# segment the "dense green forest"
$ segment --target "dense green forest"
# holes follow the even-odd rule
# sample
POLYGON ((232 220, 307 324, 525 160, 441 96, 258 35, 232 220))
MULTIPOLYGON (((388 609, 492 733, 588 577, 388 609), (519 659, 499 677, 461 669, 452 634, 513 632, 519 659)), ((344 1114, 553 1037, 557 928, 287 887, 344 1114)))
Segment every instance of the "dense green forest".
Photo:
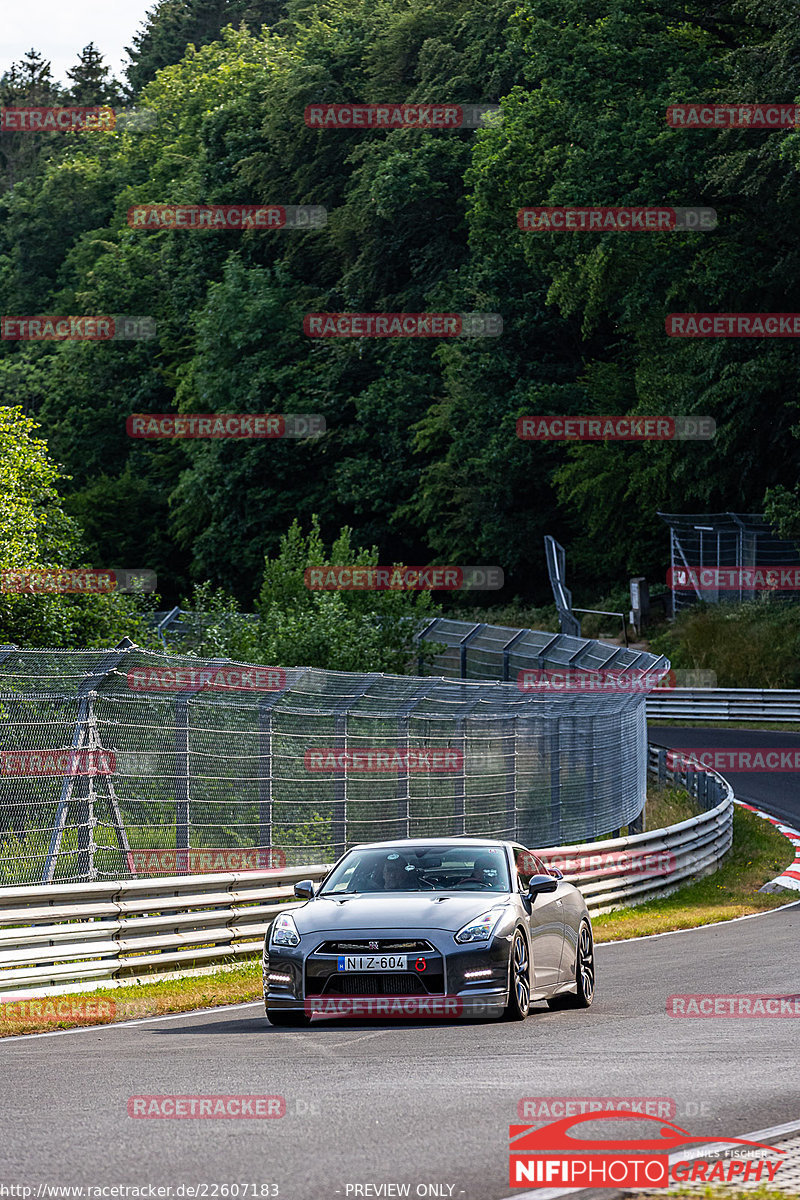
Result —
MULTIPOLYGON (((132 43, 126 81, 114 82, 93 45, 84 50, 63 88, 36 52, 4 69, 0 105, 113 103, 153 111, 148 128, 71 133, 0 132, 0 309, 5 315, 135 313, 155 320, 155 337, 123 342, 0 342, 1 441, 36 439, 46 486, 12 463, 16 491, 36 515, 24 554, 53 563, 68 550, 83 563, 151 568, 166 607, 203 585, 230 593, 239 607, 252 610, 264 585, 264 556, 275 556, 294 519, 330 544, 349 526, 355 547, 376 547, 380 562, 497 563, 506 574, 506 589, 485 601, 549 601, 541 538, 550 532, 568 547, 570 585, 586 604, 638 573, 664 581, 668 534, 655 511, 769 511, 790 535, 798 530, 798 343, 791 339, 669 339, 663 326, 668 312, 790 312, 800 310, 800 134, 797 130, 673 129, 665 121, 666 106, 690 101, 791 102, 800 94, 800 32, 794 3, 718 4, 631 0, 552 5, 536 0, 159 0, 132 43), (516 418, 539 413, 709 414, 718 425, 712 442, 537 444, 516 437, 516 418), (516 227, 519 206, 565 204, 710 206, 719 214, 714 232, 525 234, 516 227), (302 332, 305 312, 499 312, 502 337, 466 339, 311 339, 302 332), (125 433, 129 413, 321 413, 326 436, 302 440, 135 440, 125 433), (479 129, 327 130, 305 126, 306 105, 351 100, 500 104, 503 117, 479 129), (240 232, 132 229, 126 219, 130 206, 163 203, 322 205, 329 211, 324 228, 240 232), (62 532, 44 536, 42 513, 62 532)), ((18 565, 22 551, 7 537, 6 565, 18 565)))

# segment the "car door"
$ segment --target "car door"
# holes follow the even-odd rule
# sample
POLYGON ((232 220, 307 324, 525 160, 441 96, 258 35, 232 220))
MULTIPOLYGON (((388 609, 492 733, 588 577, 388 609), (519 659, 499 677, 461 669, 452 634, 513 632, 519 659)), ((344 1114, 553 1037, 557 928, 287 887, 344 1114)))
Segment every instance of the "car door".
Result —
POLYGON ((564 945, 561 963, 561 976, 562 982, 568 982, 576 979, 577 952, 579 932, 585 911, 583 900, 577 891, 571 887, 566 889, 563 902, 564 926, 564 945))
POLYGON ((514 849, 518 890, 524 898, 523 905, 528 916, 533 966, 533 986, 536 991, 554 988, 560 981, 561 964, 564 938, 565 924, 563 895, 564 885, 560 884, 557 892, 539 894, 531 900, 527 898, 528 882, 533 875, 550 873, 533 852, 515 844, 514 849))

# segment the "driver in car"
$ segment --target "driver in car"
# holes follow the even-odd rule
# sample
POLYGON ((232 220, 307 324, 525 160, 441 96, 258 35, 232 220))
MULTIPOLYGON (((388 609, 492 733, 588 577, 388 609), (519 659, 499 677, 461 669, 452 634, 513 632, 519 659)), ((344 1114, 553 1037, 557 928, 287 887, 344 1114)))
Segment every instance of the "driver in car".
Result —
POLYGON ((471 874, 463 879, 458 886, 468 888, 473 884, 490 888, 494 887, 498 877, 497 867, 495 862, 491 856, 485 855, 476 857, 471 874))
POLYGON ((406 859, 399 857, 389 858, 384 862, 381 878, 384 890, 401 890, 408 889, 411 885, 409 876, 413 873, 406 869, 408 865, 406 859))

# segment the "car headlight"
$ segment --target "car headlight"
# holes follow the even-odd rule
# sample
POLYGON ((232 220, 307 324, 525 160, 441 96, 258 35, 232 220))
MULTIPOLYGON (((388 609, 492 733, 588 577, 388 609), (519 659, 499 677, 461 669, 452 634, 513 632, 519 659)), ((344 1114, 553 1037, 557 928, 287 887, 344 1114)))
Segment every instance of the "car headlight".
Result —
POLYGON ((500 907, 495 907, 467 923, 454 936, 454 940, 459 944, 488 941, 505 910, 500 907))
POLYGON ((273 925, 271 933, 271 944, 276 945, 295 946, 299 944, 300 938, 293 919, 289 912, 278 916, 273 925))

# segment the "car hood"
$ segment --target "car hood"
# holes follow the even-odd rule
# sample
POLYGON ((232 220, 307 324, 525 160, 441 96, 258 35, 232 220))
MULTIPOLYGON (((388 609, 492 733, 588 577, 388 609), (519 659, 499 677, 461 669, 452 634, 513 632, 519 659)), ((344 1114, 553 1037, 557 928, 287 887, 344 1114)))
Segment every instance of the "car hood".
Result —
POLYGON ((434 929, 456 932, 466 923, 491 908, 509 904, 512 898, 510 894, 483 891, 474 893, 396 894, 371 893, 333 898, 319 897, 292 912, 299 933, 388 929, 434 929))

